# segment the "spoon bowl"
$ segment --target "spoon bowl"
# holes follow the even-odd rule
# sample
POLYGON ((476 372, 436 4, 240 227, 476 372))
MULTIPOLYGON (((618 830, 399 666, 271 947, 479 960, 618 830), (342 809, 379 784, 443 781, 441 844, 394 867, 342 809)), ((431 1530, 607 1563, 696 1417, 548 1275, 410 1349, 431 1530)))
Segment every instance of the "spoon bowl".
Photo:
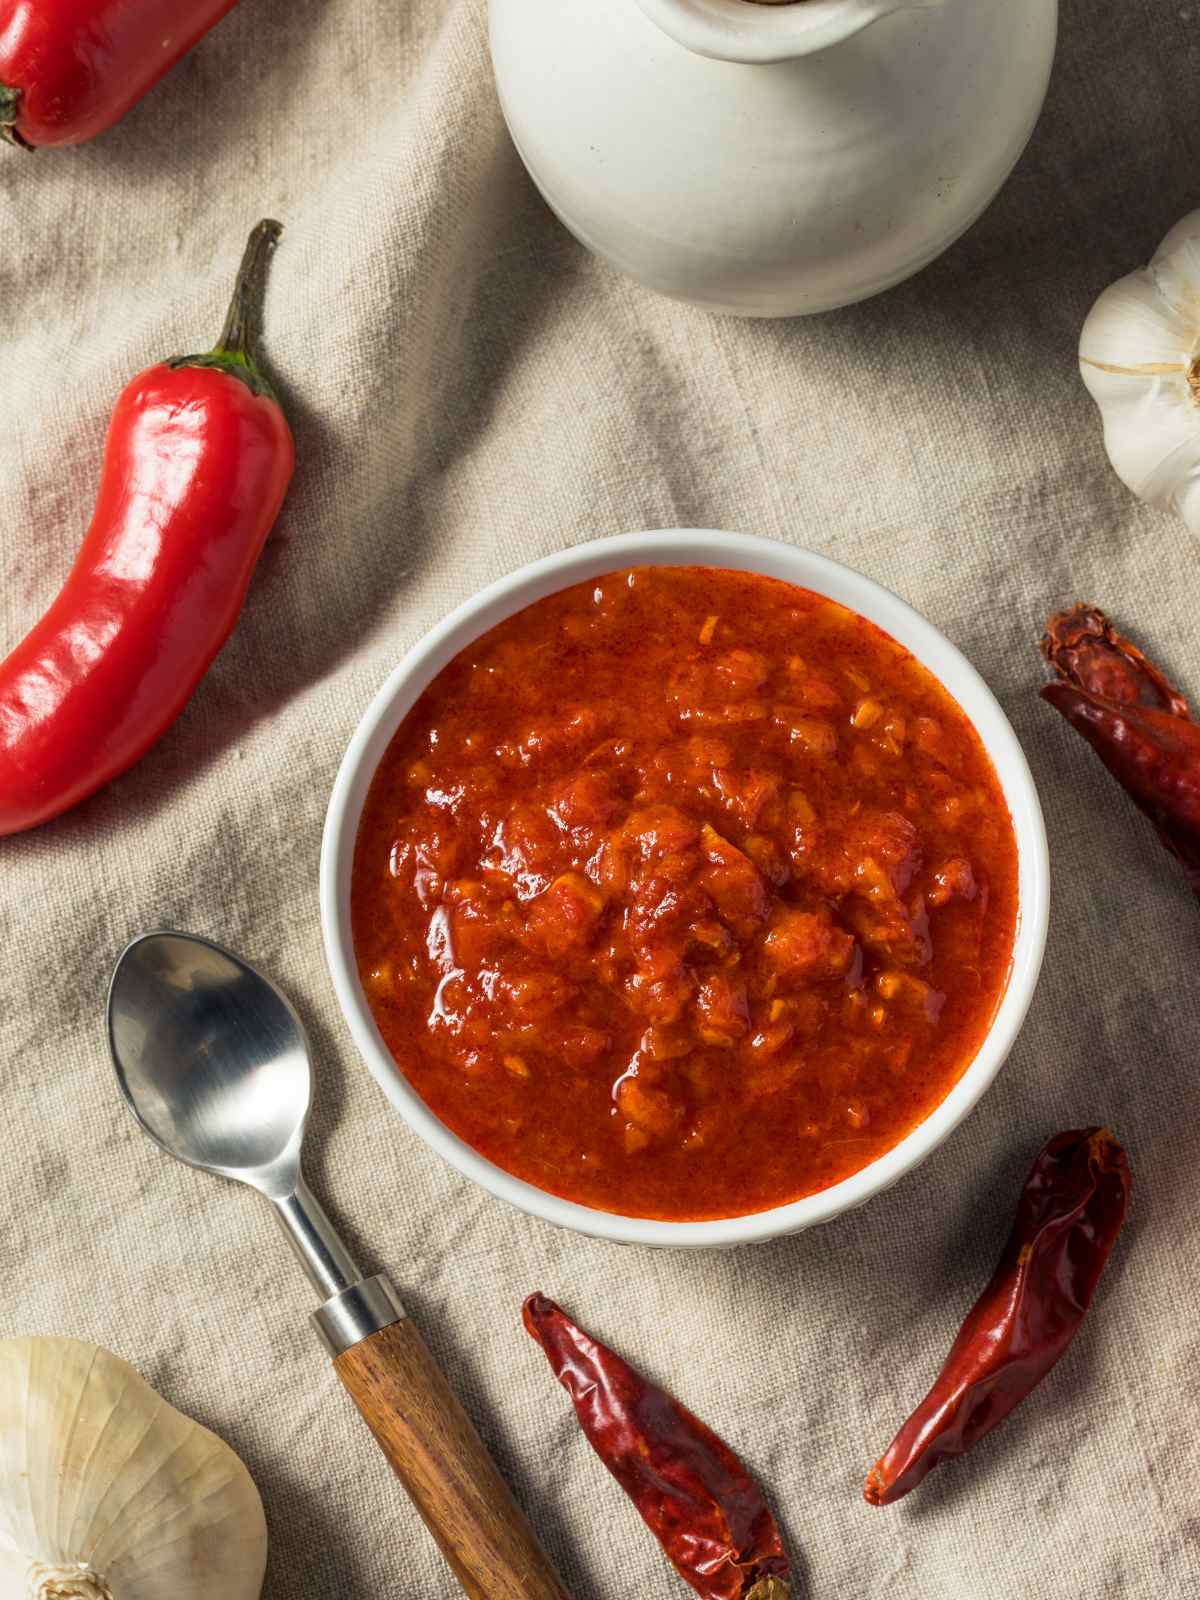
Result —
POLYGON ((230 952, 196 936, 160 931, 141 935, 126 948, 116 967, 109 990, 108 1027, 111 1052, 122 1093, 144 1130, 168 1153, 189 1165, 242 1181, 274 1199, 293 1193, 299 1174, 300 1148, 312 1093, 307 1036, 293 1007, 268 979, 230 952))
POLYGON ((287 999, 264 975, 230 951, 198 936, 163 929, 137 937, 119 958, 110 985, 107 1014, 110 1049, 121 1093, 141 1126, 165 1152, 188 1165, 248 1184, 269 1199, 304 1270, 322 1297, 340 1297, 360 1279, 358 1268, 305 1180, 301 1168, 301 1148, 312 1089, 308 1042, 302 1023, 287 999))

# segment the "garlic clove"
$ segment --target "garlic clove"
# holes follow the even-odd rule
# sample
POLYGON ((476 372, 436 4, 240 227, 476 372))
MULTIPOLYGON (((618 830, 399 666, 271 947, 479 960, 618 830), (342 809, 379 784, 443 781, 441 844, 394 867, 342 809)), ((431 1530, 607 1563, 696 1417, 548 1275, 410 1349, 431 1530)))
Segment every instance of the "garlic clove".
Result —
POLYGON ((1106 449, 1116 472, 1131 490, 1143 500, 1181 514, 1193 531, 1200 532, 1200 413, 1187 386, 1169 375, 1148 375, 1135 380, 1107 372, 1088 374, 1085 368, 1085 381, 1102 414, 1106 449))
POLYGON ((3 1599, 140 1600, 258 1600, 265 1566, 266 1528, 261 1502, 250 1475, 235 1453, 211 1432, 172 1408, 126 1363, 107 1351, 72 1339, 28 1338, 0 1342, 0 1595, 3 1599))
POLYGON ((1200 210, 1184 218, 1165 238, 1148 267, 1129 274, 1101 294, 1084 324, 1080 341, 1080 373, 1102 416, 1106 449, 1117 474, 1139 498, 1179 513, 1192 531, 1200 533, 1200 210))
POLYGON ((1195 331, 1200 320, 1200 211, 1194 211, 1173 227, 1164 239, 1147 269, 1166 305, 1192 332, 1192 342, 1195 343, 1195 331))

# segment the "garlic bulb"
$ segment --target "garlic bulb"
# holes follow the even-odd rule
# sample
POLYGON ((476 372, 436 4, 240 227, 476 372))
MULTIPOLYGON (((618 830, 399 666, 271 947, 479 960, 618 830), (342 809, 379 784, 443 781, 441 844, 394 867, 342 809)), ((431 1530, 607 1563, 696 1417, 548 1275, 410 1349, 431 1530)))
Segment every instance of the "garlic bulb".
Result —
POLYGON ((1118 475, 1143 500, 1179 512, 1192 532, 1200 533, 1200 211, 1194 211, 1169 232, 1150 263, 1110 286, 1098 299, 1082 329, 1079 364, 1083 378, 1102 415, 1107 452, 1118 475))
POLYGON ((210 1431, 173 1409, 125 1362, 103 1349, 68 1338, 20 1338, 0 1342, 0 1600, 235 1600, 258 1600, 264 1572, 267 1540, 262 1504, 250 1475, 236 1454, 210 1431))

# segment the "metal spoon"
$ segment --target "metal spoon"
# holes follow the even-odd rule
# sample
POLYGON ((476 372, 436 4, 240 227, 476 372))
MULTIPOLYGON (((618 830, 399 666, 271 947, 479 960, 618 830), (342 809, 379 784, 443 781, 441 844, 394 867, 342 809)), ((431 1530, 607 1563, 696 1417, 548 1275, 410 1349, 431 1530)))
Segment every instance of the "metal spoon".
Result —
POLYGON ((312 1094, 308 1040, 293 1007, 269 980, 235 955, 200 937, 165 930, 139 936, 122 953, 110 984, 107 1014, 110 1049, 122 1093, 142 1127, 166 1153, 192 1166, 246 1183, 269 1199, 301 1264, 323 1300, 312 1318, 341 1378, 469 1596, 485 1600, 567 1600, 531 1529, 384 1274, 364 1278, 301 1174, 301 1145, 312 1094))

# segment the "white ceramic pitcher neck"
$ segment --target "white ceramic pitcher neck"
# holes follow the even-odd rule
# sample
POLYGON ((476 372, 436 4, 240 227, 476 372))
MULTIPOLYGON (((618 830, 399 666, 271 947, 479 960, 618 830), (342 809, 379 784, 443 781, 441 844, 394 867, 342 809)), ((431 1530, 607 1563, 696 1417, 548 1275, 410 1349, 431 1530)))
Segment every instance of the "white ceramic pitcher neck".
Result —
POLYGON ((898 11, 924 9, 942 4, 944 0, 796 0, 790 4, 757 3, 753 0, 636 0, 645 14, 672 38, 695 53, 715 59, 746 63, 775 62, 798 58, 836 45, 882 17, 898 11))

